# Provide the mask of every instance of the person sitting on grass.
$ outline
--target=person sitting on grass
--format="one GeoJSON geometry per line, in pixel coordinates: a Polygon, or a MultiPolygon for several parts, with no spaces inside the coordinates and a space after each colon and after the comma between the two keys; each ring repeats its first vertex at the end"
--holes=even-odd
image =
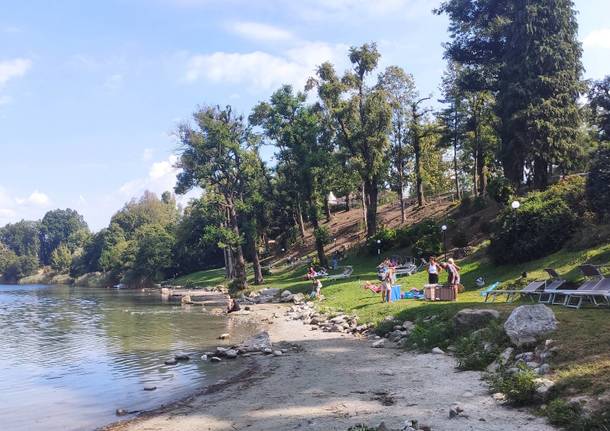
{"type": "Polygon", "coordinates": [[[381,289],[381,284],[377,284],[366,280],[363,286],[364,289],[367,289],[376,294],[380,293],[382,288],[381,289]]]}

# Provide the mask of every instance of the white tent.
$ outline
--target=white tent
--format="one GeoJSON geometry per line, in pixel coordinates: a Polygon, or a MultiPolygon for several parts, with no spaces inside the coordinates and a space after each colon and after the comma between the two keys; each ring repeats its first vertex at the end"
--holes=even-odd
{"type": "Polygon", "coordinates": [[[331,205],[336,205],[338,201],[336,197],[333,193],[332,191],[331,191],[328,196],[328,203],[331,205]]]}

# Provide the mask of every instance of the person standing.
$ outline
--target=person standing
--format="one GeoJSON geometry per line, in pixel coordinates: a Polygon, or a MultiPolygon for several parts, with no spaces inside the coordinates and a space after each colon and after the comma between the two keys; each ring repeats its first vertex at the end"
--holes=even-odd
{"type": "Polygon", "coordinates": [[[456,301],[458,295],[459,289],[459,285],[461,281],[460,272],[461,268],[456,264],[453,258],[449,258],[447,265],[447,270],[449,274],[448,280],[450,285],[454,290],[456,301]]]}
{"type": "Polygon", "coordinates": [[[442,268],[441,267],[433,256],[430,256],[428,264],[428,284],[438,284],[439,280],[439,273],[442,268]]]}

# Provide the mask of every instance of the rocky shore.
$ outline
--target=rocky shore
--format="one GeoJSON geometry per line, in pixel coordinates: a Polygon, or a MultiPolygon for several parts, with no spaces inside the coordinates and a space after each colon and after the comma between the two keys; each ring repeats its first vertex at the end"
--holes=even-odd
{"type": "MultiPolygon", "coordinates": [[[[188,399],[128,421],[105,427],[107,431],[179,430],[184,431],[206,430],[217,431],[246,429],[263,431],[292,429],[325,430],[367,429],[359,425],[366,424],[370,429],[493,430],[528,430],[545,431],[554,429],[540,418],[532,416],[527,410],[509,409],[491,395],[479,372],[457,372],[454,358],[442,352],[418,354],[400,349],[401,342],[412,328],[411,323],[402,322],[385,338],[378,338],[367,325],[359,325],[354,316],[340,315],[330,317],[320,314],[300,298],[272,292],[248,298],[246,314],[261,324],[261,334],[238,345],[202,353],[217,366],[230,366],[238,361],[248,361],[246,370],[188,399]],[[278,298],[292,304],[277,304],[278,298]]],[[[219,334],[230,339],[231,334],[219,334]]]]}

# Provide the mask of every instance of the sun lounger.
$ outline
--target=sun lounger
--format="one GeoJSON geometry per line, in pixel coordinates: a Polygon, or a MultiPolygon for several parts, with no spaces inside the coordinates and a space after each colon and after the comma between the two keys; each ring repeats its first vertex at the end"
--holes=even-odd
{"type": "Polygon", "coordinates": [[[552,268],[546,268],[545,271],[549,274],[550,278],[547,281],[545,286],[542,292],[540,292],[538,302],[541,303],[551,304],[554,300],[554,293],[559,289],[565,284],[566,280],[562,279],[556,270],[552,268]]]}
{"type": "Polygon", "coordinates": [[[418,268],[415,264],[411,263],[406,263],[395,268],[395,272],[396,276],[407,275],[407,276],[411,275],[416,272],[418,268]]]}
{"type": "Polygon", "coordinates": [[[607,294],[610,293],[610,279],[604,277],[598,268],[592,265],[582,265],[580,267],[582,274],[589,279],[584,282],[576,289],[558,289],[553,292],[552,297],[552,303],[556,305],[563,305],[572,308],[580,308],[584,300],[588,299],[596,305],[601,305],[597,302],[600,298],[603,303],[607,303],[607,294]]]}
{"type": "Polygon", "coordinates": [[[531,298],[536,295],[540,294],[546,284],[546,281],[532,281],[526,286],[522,289],[500,290],[494,290],[487,293],[486,301],[489,296],[493,296],[492,302],[494,302],[497,296],[506,295],[506,302],[512,302],[519,297],[520,298],[527,297],[531,298]]]}
{"type": "Polygon", "coordinates": [[[324,277],[328,280],[334,280],[343,279],[351,277],[351,276],[353,272],[353,267],[351,266],[346,266],[343,271],[339,274],[329,275],[328,274],[324,277]]]}
{"type": "Polygon", "coordinates": [[[501,282],[495,282],[486,288],[480,291],[481,296],[485,297],[485,301],[486,303],[489,298],[489,295],[499,287],[500,283],[501,282]]]}

